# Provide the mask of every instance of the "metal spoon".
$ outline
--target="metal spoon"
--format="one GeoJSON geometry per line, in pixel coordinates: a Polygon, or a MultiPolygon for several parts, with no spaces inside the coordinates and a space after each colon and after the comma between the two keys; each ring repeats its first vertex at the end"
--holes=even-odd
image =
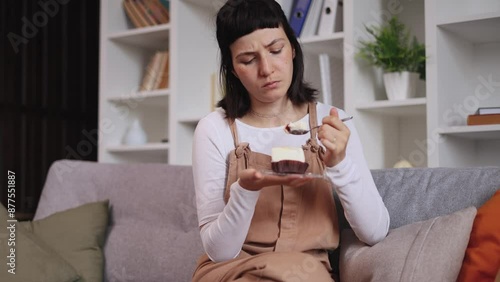
{"type": "MultiPolygon", "coordinates": [[[[304,130],[298,129],[291,130],[288,124],[287,124],[284,129],[285,132],[289,134],[296,135],[303,135],[309,133],[312,129],[319,128],[321,125],[314,127],[308,130],[304,130]]],[[[341,119],[342,123],[343,122],[353,119],[353,116],[351,116],[341,119]]]]}

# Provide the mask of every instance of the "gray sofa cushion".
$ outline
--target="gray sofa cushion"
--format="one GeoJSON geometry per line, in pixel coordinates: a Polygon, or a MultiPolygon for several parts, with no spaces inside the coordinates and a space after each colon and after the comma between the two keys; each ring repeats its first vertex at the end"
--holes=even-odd
{"type": "Polygon", "coordinates": [[[85,203],[109,199],[111,217],[105,247],[105,277],[107,281],[190,281],[197,259],[203,253],[198,231],[192,172],[191,166],[174,166],[163,164],[111,164],[64,160],[55,162],[50,168],[34,219],[43,218],[55,212],[78,206],[85,203]]]}
{"type": "Polygon", "coordinates": [[[486,201],[500,188],[500,167],[485,167],[483,168],[435,168],[431,169],[421,168],[388,169],[372,170],[373,177],[390,215],[391,220],[390,229],[414,222],[424,220],[438,216],[452,213],[470,206],[480,207],[486,201]]]}

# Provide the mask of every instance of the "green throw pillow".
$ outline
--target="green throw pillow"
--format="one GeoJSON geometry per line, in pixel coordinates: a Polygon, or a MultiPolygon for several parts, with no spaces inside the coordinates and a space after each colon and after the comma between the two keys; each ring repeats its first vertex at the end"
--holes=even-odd
{"type": "MultiPolygon", "coordinates": [[[[56,213],[42,219],[30,222],[22,222],[18,225],[18,229],[36,239],[35,246],[40,246],[44,245],[50,249],[52,254],[73,268],[85,282],[98,282],[103,281],[104,261],[103,248],[108,220],[108,201],[97,202],[85,204],[81,206],[56,213]]],[[[46,260],[41,259],[33,259],[33,263],[28,264],[29,273],[33,273],[35,280],[21,280],[24,281],[78,281],[78,276],[70,278],[67,280],[59,280],[53,279],[41,280],[36,270],[31,270],[31,267],[45,267],[46,260]]],[[[24,272],[19,264],[19,272],[24,272]]],[[[23,242],[16,242],[17,247],[23,242]]],[[[6,215],[4,207],[2,214],[6,215]]],[[[49,275],[53,272],[46,271],[49,275]]]]}
{"type": "Polygon", "coordinates": [[[2,262],[7,261],[1,264],[0,271],[0,281],[21,282],[39,282],[37,281],[69,282],[78,281],[80,277],[74,268],[41,240],[23,228],[20,223],[8,222],[8,213],[4,206],[0,204],[0,254],[2,262]]]}

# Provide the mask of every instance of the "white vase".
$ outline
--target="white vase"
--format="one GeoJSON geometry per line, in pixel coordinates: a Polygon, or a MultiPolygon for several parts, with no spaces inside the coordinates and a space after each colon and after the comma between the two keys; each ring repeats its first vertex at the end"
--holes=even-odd
{"type": "Polygon", "coordinates": [[[410,98],[415,97],[417,84],[419,77],[419,73],[408,72],[398,72],[386,73],[383,75],[384,83],[388,99],[391,100],[402,100],[410,98]]]}
{"type": "Polygon", "coordinates": [[[129,126],[124,136],[123,140],[123,144],[130,145],[141,145],[147,143],[147,135],[142,126],[139,120],[140,119],[134,119],[129,126]]]}

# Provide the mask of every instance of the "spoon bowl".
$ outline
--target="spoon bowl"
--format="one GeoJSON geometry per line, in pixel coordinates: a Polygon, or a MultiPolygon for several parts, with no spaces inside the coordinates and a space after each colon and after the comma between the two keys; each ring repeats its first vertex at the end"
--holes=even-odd
{"type": "MultiPolygon", "coordinates": [[[[308,129],[294,129],[290,128],[289,124],[287,124],[284,129],[285,132],[292,135],[303,135],[309,133],[312,129],[319,128],[321,125],[313,127],[314,128],[308,129]]],[[[342,123],[343,122],[353,119],[353,116],[351,116],[341,119],[342,123]]]]}

